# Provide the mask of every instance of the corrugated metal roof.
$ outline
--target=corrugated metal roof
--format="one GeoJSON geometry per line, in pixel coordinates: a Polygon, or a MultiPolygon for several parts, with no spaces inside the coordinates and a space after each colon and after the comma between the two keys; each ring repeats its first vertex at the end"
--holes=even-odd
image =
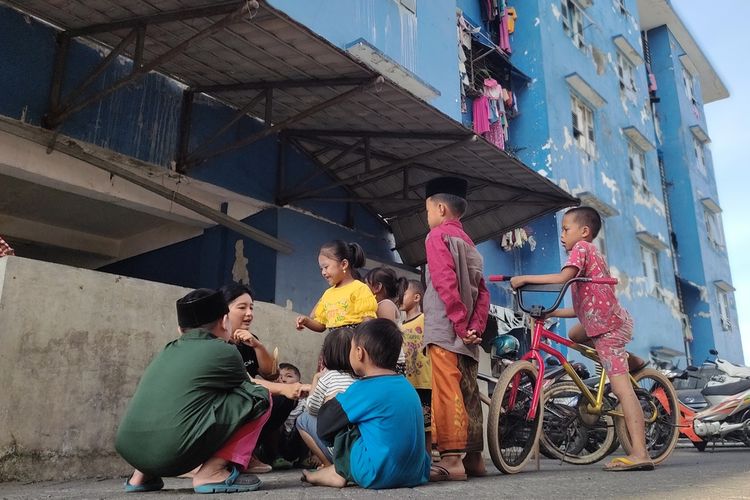
{"type": "MultiPolygon", "coordinates": [[[[340,148],[317,156],[318,163],[325,164],[360,139],[350,135],[369,134],[370,163],[354,163],[365,154],[363,147],[353,147],[327,169],[337,182],[386,220],[394,232],[397,247],[404,262],[415,266],[425,261],[423,239],[428,231],[423,208],[423,183],[437,175],[461,175],[470,180],[470,208],[464,219],[465,229],[478,243],[543,215],[577,203],[575,198],[444,114],[393,83],[386,80],[301,120],[291,126],[301,136],[294,142],[310,154],[321,149],[321,143],[340,148]],[[432,151],[436,152],[409,162],[402,161],[432,151]],[[346,131],[348,136],[330,135],[327,131],[346,131]],[[411,137],[393,138],[401,133],[411,137]]],[[[372,79],[378,74],[262,0],[259,7],[215,34],[196,41],[179,54],[159,66],[157,70],[187,84],[191,88],[259,82],[339,78],[372,79]]],[[[14,0],[7,2],[65,30],[78,30],[94,40],[114,48],[131,30],[115,26],[113,31],[92,30],[91,26],[201,7],[229,9],[247,4],[243,1],[209,3],[205,0],[86,0],[14,0]]],[[[226,15],[221,13],[148,25],[142,58],[147,64],[226,15]]],[[[299,87],[284,86],[273,90],[273,124],[278,124],[308,108],[333,98],[354,87],[313,86],[299,87]]],[[[207,91],[210,95],[238,109],[248,104],[261,90],[207,91]]],[[[265,106],[262,98],[248,111],[251,116],[264,117],[265,106]]],[[[318,197],[330,196],[330,192],[320,191],[318,197]]],[[[298,193],[297,199],[311,194],[298,193]]]]}

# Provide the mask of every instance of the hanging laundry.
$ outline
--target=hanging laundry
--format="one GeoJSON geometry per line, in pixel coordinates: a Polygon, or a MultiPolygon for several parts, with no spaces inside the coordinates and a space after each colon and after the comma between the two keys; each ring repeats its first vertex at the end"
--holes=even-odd
{"type": "Polygon", "coordinates": [[[507,13],[507,9],[505,9],[499,19],[499,45],[500,49],[509,54],[511,53],[510,39],[509,34],[509,16],[507,13]]]}
{"type": "Polygon", "coordinates": [[[507,7],[505,10],[508,17],[508,33],[510,34],[514,33],[515,29],[515,24],[517,17],[517,15],[515,7],[507,7]]]}
{"type": "Polygon", "coordinates": [[[489,104],[486,96],[482,95],[474,99],[473,108],[474,132],[478,134],[483,134],[490,131],[489,112],[489,104]]]}

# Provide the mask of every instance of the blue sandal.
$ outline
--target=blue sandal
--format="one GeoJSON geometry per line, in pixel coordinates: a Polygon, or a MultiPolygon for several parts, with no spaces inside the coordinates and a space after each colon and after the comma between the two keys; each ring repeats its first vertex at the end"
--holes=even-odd
{"type": "Polygon", "coordinates": [[[194,487],[195,493],[229,493],[255,491],[263,484],[255,475],[249,474],[241,474],[239,469],[234,465],[230,474],[225,481],[217,483],[210,483],[194,487]]]}
{"type": "Polygon", "coordinates": [[[132,485],[129,480],[132,479],[132,474],[129,479],[127,479],[124,485],[126,493],[132,493],[145,492],[156,491],[161,490],[164,486],[163,480],[159,477],[154,477],[150,478],[139,485],[132,485]]]}

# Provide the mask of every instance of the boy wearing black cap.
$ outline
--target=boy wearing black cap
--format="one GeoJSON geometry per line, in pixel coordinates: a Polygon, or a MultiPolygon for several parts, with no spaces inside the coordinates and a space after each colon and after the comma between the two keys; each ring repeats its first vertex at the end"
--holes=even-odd
{"type": "Polygon", "coordinates": [[[194,490],[199,493],[251,491],[261,486],[258,477],[240,473],[248,464],[261,430],[269,415],[270,399],[267,389],[253,383],[249,378],[238,350],[227,342],[231,337],[227,306],[221,293],[208,289],[198,289],[177,300],[177,313],[181,336],[170,343],[152,360],[141,379],[118,429],[115,446],[119,454],[137,469],[125,484],[126,492],[156,491],[164,487],[161,477],[182,475],[198,468],[193,477],[194,490]]]}
{"type": "Polygon", "coordinates": [[[477,382],[479,355],[478,345],[485,327],[489,310],[489,293],[483,280],[483,261],[473,242],[464,231],[460,220],[467,208],[467,180],[455,177],[441,177],[428,182],[426,189],[426,209],[430,231],[426,239],[426,289],[423,302],[425,320],[424,341],[429,353],[432,366],[432,385],[433,439],[441,456],[440,462],[431,467],[430,481],[465,480],[467,475],[480,476],[486,473],[482,455],[483,443],[482,412],[477,382]]]}

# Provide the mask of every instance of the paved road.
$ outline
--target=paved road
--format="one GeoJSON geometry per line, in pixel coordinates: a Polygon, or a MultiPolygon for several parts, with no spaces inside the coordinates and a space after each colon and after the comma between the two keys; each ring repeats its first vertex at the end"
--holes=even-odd
{"type": "MultiPolygon", "coordinates": [[[[714,452],[701,453],[689,448],[678,448],[668,462],[653,472],[614,473],[601,471],[601,464],[586,466],[572,466],[545,459],[540,462],[541,470],[536,472],[534,464],[521,474],[507,477],[493,471],[488,477],[462,482],[431,484],[413,489],[370,491],[352,487],[338,490],[300,484],[298,471],[266,474],[262,476],[264,487],[259,492],[228,495],[213,495],[213,499],[228,498],[238,500],[242,498],[274,499],[314,499],[463,498],[472,500],[483,498],[597,498],[694,499],[719,498],[723,500],[750,498],[750,448],[719,448],[714,452]]],[[[65,498],[74,499],[160,499],[195,498],[189,480],[171,479],[166,481],[166,491],[136,495],[122,493],[123,479],[108,479],[84,481],[50,482],[28,484],[12,483],[0,484],[0,498],[15,499],[65,498]]]]}

